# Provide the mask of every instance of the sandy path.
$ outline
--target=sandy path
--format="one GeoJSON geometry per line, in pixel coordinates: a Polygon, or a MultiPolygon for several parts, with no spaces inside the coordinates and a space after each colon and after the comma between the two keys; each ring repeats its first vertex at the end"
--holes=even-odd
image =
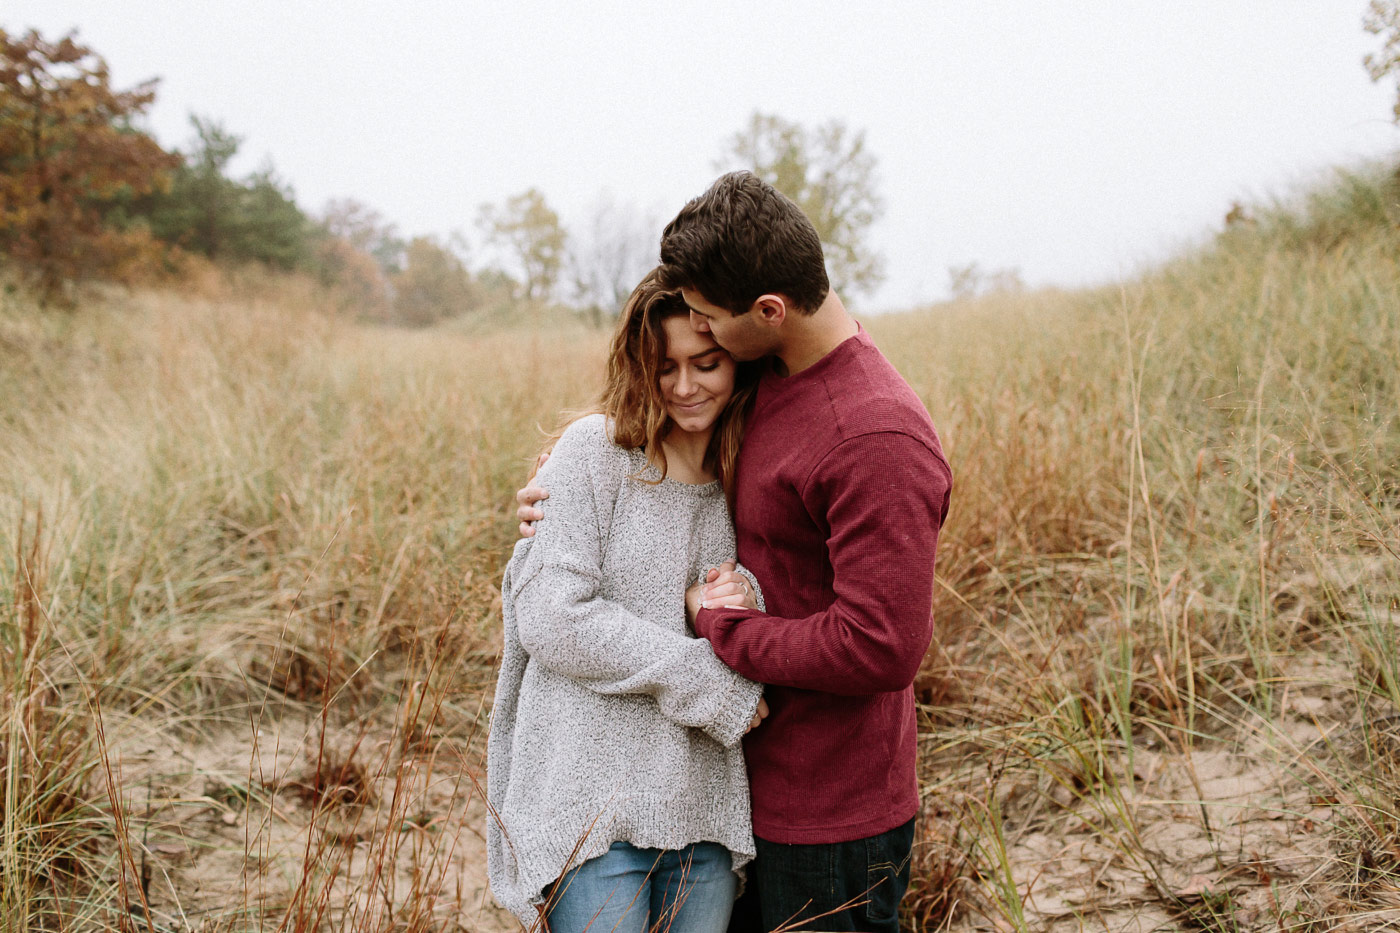
{"type": "Polygon", "coordinates": [[[430,917],[433,928],[490,931],[519,930],[514,918],[494,905],[486,883],[484,835],[487,813],[472,777],[485,780],[478,749],[443,741],[433,754],[404,754],[391,745],[392,730],[379,737],[349,724],[331,730],[323,749],[319,721],[300,710],[265,716],[261,728],[230,723],[196,729],[155,728],[135,718],[108,717],[113,762],[124,790],[138,875],[144,874],[148,901],[159,926],[172,931],[235,927],[239,917],[262,913],[265,920],[299,912],[319,913],[324,924],[335,928],[353,912],[359,928],[396,924],[408,916],[430,917]],[[321,874],[307,882],[302,875],[309,851],[321,874]],[[316,781],[318,757],[323,778],[316,781]]]}

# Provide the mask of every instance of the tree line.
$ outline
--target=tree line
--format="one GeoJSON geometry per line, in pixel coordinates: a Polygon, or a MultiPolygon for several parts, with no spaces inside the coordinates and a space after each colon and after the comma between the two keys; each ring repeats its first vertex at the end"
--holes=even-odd
{"type": "MultiPolygon", "coordinates": [[[[128,283],[185,274],[200,261],[222,266],[252,263],[316,276],[361,317],[415,326],[491,308],[507,310],[526,304],[568,304],[600,322],[620,307],[629,290],[654,260],[661,221],[605,196],[596,201],[583,224],[570,231],[536,188],[479,208],[473,224],[495,261],[472,269],[465,236],[405,236],[377,211],[353,198],[333,199],[314,215],[297,204],[292,187],[269,164],[241,178],[230,171],[243,140],[210,117],[190,116],[192,136],[182,149],[166,150],[137,124],[155,101],[155,79],[122,91],[112,87],[106,62],[71,33],[54,42],[31,30],[19,37],[0,28],[0,259],[33,285],[46,301],[63,301],[76,283],[96,279],[128,283]]],[[[715,169],[751,168],[794,200],[811,217],[824,244],[833,285],[846,297],[871,293],[884,278],[882,257],[868,246],[868,232],[883,212],[875,159],[862,133],[836,120],[812,128],[770,114],[754,113],[747,124],[724,141],[715,169]]],[[[1400,0],[1370,0],[1363,24],[1384,46],[1363,61],[1374,81],[1400,77],[1400,0]]],[[[983,271],[973,263],[948,269],[955,297],[1021,285],[1017,270],[983,271]]]]}
{"type": "MultiPolygon", "coordinates": [[[[472,269],[464,235],[404,237],[380,212],[352,198],[333,199],[314,215],[297,204],[292,187],[270,164],[239,178],[230,170],[243,141],[214,118],[191,115],[191,137],[181,149],[166,150],[138,125],[157,97],[155,79],[125,90],[113,89],[105,60],[71,33],[53,42],[32,29],[22,36],[0,30],[0,257],[49,301],[63,301],[77,283],[96,279],[127,283],[184,275],[200,261],[225,266],[251,263],[317,276],[362,317],[417,326],[491,307],[564,303],[598,320],[614,312],[653,261],[662,221],[604,196],[593,205],[585,222],[570,232],[536,187],[479,209],[473,224],[496,262],[472,269]]],[[[774,116],[755,113],[748,126],[728,139],[716,168],[752,167],[804,207],[828,245],[833,279],[844,292],[870,292],[882,279],[881,258],[865,244],[865,235],[883,208],[875,184],[875,163],[862,134],[836,121],[810,129],[774,116]]]]}

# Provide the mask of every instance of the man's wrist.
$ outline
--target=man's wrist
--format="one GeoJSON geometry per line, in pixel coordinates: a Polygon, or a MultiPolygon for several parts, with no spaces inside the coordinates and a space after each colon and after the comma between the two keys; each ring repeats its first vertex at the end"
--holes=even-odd
{"type": "Polygon", "coordinates": [[[713,623],[716,610],[701,608],[694,615],[692,622],[692,627],[699,638],[709,638],[713,623]]]}

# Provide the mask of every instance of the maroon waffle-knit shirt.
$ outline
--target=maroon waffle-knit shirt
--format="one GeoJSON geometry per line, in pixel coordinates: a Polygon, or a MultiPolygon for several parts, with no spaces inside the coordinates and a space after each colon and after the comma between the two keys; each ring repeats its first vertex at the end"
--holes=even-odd
{"type": "Polygon", "coordinates": [[[766,684],[770,716],[743,740],[752,794],[754,835],[780,843],[831,843],[862,839],[902,825],[918,812],[915,705],[911,683],[932,638],[931,606],[937,538],[948,509],[951,474],[932,422],[917,396],[862,330],[808,368],[784,379],[768,372],[761,381],[740,452],[735,497],[737,557],[763,585],[768,613],[740,609],[700,610],[694,626],[698,635],[709,639],[717,656],[739,673],[766,684]]]}

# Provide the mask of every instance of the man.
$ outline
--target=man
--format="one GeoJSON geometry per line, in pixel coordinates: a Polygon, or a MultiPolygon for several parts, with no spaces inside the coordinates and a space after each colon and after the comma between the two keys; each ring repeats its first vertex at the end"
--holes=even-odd
{"type": "MultiPolygon", "coordinates": [[[[919,400],[831,291],[816,230],[797,206],[750,172],[724,175],[683,208],[662,234],[660,271],[664,285],[681,290],[697,330],[707,331],[739,361],[772,357],[753,404],[739,458],[734,507],[738,558],[763,585],[768,611],[702,608],[709,586],[687,601],[694,629],[729,667],[765,685],[769,717],[745,738],[758,857],[749,870],[749,891],[737,906],[730,930],[770,930],[787,923],[827,930],[897,931],[897,907],[906,889],[917,805],[914,677],[930,641],[934,559],[938,534],[947,513],[952,475],[932,423],[919,400]]],[[[527,489],[519,493],[522,521],[542,517],[532,506],[542,491],[527,489]]]]}

